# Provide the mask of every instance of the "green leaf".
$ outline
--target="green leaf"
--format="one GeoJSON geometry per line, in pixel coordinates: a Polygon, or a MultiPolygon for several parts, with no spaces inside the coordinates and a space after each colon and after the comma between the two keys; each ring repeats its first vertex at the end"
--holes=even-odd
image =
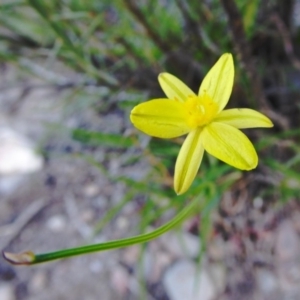
{"type": "Polygon", "coordinates": [[[257,14],[259,5],[259,0],[250,0],[246,1],[244,0],[240,0],[236,2],[241,10],[243,17],[243,23],[245,28],[246,34],[248,38],[252,36],[254,32],[256,19],[257,14]]]}
{"type": "Polygon", "coordinates": [[[72,133],[72,138],[85,144],[94,145],[100,145],[108,147],[127,148],[133,146],[133,141],[131,138],[122,136],[122,135],[104,133],[85,130],[83,129],[75,129],[72,133]]]}

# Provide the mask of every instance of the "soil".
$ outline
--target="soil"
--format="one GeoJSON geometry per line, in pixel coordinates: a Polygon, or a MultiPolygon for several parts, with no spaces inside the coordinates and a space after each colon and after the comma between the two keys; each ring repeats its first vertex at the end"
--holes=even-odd
{"type": "MultiPolygon", "coordinates": [[[[133,203],[129,203],[120,215],[115,218],[97,235],[93,236],[93,228],[105,215],[108,209],[118,203],[126,188],[123,184],[110,182],[104,174],[78,154],[92,154],[111,172],[127,172],[141,177],[149,166],[121,168],[122,154],[110,150],[110,160],[106,161],[106,152],[101,147],[87,148],[70,138],[68,129],[86,124],[92,124],[98,128],[120,130],[127,124],[122,115],[115,114],[100,118],[92,109],[88,108],[78,111],[68,111],[61,101],[64,92],[46,88],[27,88],[42,85],[37,78],[19,79],[15,70],[11,67],[5,66],[1,72],[0,123],[1,130],[12,130],[25,138],[42,151],[43,165],[41,169],[29,174],[0,174],[1,209],[0,214],[0,248],[5,251],[16,252],[31,250],[38,253],[130,236],[129,228],[139,219],[133,203]]],[[[203,272],[217,270],[218,275],[213,275],[203,289],[211,289],[206,293],[202,290],[202,295],[213,295],[213,299],[227,300],[244,299],[300,299],[300,238],[300,208],[296,199],[280,205],[260,198],[253,199],[247,192],[237,195],[234,189],[223,196],[220,209],[213,214],[215,231],[203,260],[203,272]]],[[[194,242],[195,236],[189,232],[194,220],[188,220],[182,230],[189,252],[182,250],[172,232],[148,244],[140,261],[140,247],[132,247],[122,250],[99,253],[28,267],[13,266],[0,258],[0,300],[70,300],[92,300],[143,299],[165,299],[176,300],[180,292],[175,288],[186,289],[180,276],[173,276],[178,269],[181,273],[181,278],[191,278],[187,282],[195,280],[193,268],[197,263],[195,257],[200,246],[194,242]],[[178,263],[186,260],[190,262],[173,268],[178,263]],[[171,293],[167,281],[173,286],[171,293]],[[143,280],[146,288],[143,293],[143,280]]]]}

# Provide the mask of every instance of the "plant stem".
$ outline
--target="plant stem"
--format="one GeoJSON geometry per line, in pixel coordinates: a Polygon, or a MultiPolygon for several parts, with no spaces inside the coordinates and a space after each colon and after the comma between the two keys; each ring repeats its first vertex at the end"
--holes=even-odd
{"type": "Polygon", "coordinates": [[[162,226],[153,231],[149,233],[143,234],[128,238],[98,244],[83,246],[75,248],[66,249],[53,252],[38,254],[37,255],[30,251],[28,251],[18,254],[3,252],[3,255],[5,259],[14,264],[25,264],[29,265],[51,261],[53,260],[66,258],[79,255],[87,254],[93,252],[101,251],[120,248],[130,246],[136,244],[144,243],[154,239],[175,227],[188,217],[195,208],[198,203],[198,198],[195,198],[191,203],[176,216],[171,220],[162,226]]]}

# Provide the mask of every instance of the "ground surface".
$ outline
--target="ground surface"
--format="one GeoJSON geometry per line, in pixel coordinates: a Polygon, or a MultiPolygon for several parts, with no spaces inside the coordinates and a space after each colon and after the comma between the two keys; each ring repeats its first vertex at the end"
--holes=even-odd
{"type": "MultiPolygon", "coordinates": [[[[199,248],[198,238],[187,231],[194,220],[188,220],[178,234],[173,232],[149,243],[138,265],[140,247],[133,247],[119,251],[104,252],[31,267],[15,267],[0,259],[0,300],[7,300],[73,300],[155,299],[159,300],[166,299],[174,300],[213,299],[231,300],[240,299],[300,299],[300,208],[297,199],[284,205],[267,204],[264,199],[250,199],[246,191],[237,195],[229,192],[222,198],[221,213],[215,212],[213,217],[216,225],[215,235],[209,244],[200,270],[195,261],[199,248]],[[141,287],[141,280],[146,283],[146,292],[141,287]]],[[[20,164],[10,173],[4,170],[0,176],[0,248],[14,252],[30,249],[39,252],[49,251],[78,245],[128,236],[128,228],[137,221],[138,216],[134,206],[129,203],[118,217],[102,232],[93,237],[93,229],[98,220],[104,216],[107,209],[118,202],[124,192],[125,187],[117,182],[113,184],[95,167],[73,154],[86,151],[80,145],[70,139],[64,128],[75,127],[85,122],[96,123],[105,130],[109,127],[115,130],[125,122],[118,114],[99,119],[91,110],[68,113],[60,101],[62,94],[50,89],[33,89],[24,95],[23,80],[19,85],[9,88],[11,82],[16,82],[14,70],[5,66],[1,71],[0,120],[1,154],[0,165],[15,159],[8,155],[15,144],[27,149],[28,143],[34,147],[42,144],[51,156],[27,156],[29,163],[19,170],[20,164]],[[24,173],[25,168],[37,170],[30,173],[24,173]],[[52,125],[62,123],[62,130],[52,125]]],[[[116,155],[115,159],[105,163],[110,172],[130,172],[137,177],[147,166],[132,169],[120,170],[122,156],[116,155]]],[[[104,150],[100,148],[95,150],[100,161],[105,155],[104,150]]],[[[27,85],[41,83],[36,79],[28,79],[27,85]]]]}

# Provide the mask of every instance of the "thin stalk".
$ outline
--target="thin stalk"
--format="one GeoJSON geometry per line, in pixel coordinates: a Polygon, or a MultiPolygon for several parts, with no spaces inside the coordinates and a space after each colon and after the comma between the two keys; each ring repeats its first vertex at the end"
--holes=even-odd
{"type": "Polygon", "coordinates": [[[153,231],[149,233],[143,234],[128,238],[121,239],[103,243],[96,244],[61,250],[53,252],[44,253],[40,254],[35,254],[30,251],[23,252],[18,254],[3,252],[3,255],[5,259],[14,264],[26,265],[30,265],[47,262],[54,260],[66,258],[90,253],[95,252],[108,250],[121,248],[147,242],[156,238],[178,225],[190,215],[195,208],[198,203],[198,198],[196,198],[176,216],[171,220],[162,226],[153,231]]]}

